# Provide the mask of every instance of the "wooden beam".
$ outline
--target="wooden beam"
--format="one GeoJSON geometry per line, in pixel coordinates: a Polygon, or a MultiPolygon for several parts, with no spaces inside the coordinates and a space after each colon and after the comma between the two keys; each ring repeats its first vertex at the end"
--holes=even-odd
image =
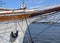
{"type": "Polygon", "coordinates": [[[17,20],[28,19],[30,15],[26,14],[22,14],[24,15],[19,15],[7,16],[0,16],[0,22],[8,21],[17,20]]]}

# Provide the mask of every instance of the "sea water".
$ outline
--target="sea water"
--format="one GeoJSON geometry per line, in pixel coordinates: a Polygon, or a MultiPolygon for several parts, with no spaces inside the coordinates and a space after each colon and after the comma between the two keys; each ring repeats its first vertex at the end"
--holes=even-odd
{"type": "Polygon", "coordinates": [[[28,32],[28,27],[26,33],[25,32],[25,36],[27,36],[27,38],[24,38],[24,42],[22,43],[26,43],[28,41],[26,39],[28,38],[30,42],[32,38],[33,43],[34,42],[35,43],[60,43],[60,23],[49,24],[45,23],[33,23],[29,26],[29,30],[28,32]],[[29,33],[30,30],[30,35],[29,33]],[[31,38],[30,36],[31,34],[31,38]]]}

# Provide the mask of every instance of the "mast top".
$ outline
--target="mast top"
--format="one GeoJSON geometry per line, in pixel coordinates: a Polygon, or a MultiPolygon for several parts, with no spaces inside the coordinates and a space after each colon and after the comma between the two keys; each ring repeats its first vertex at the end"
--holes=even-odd
{"type": "Polygon", "coordinates": [[[26,9],[26,5],[24,0],[22,0],[22,4],[21,9],[24,10],[26,9]]]}

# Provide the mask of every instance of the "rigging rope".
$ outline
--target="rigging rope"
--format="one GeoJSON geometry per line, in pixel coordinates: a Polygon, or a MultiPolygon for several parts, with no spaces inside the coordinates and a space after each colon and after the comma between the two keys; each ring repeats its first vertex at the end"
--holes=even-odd
{"type": "MultiPolygon", "coordinates": [[[[21,30],[24,35],[25,33],[21,25],[18,23],[21,30]]],[[[26,38],[28,43],[30,43],[29,39],[27,38],[28,36],[26,34],[25,38],[26,38]]],[[[21,19],[23,20],[23,18],[21,19]]],[[[24,21],[22,21],[22,22],[23,22],[24,21]]]]}
{"type": "MultiPolygon", "coordinates": [[[[17,20],[17,17],[15,15],[14,17],[13,19],[13,15],[12,18],[13,20],[14,18],[15,28],[15,33],[17,30],[17,24],[18,26],[17,22],[18,24],[17,20]]],[[[14,15],[14,11],[13,9],[13,13],[14,15]]]]}
{"type": "MultiPolygon", "coordinates": [[[[34,36],[33,38],[35,38],[42,33],[53,25],[52,23],[51,25],[46,28],[34,36]]],[[[53,13],[51,14],[53,14],[57,13],[55,12],[53,13]]]]}
{"type": "Polygon", "coordinates": [[[25,17],[26,23],[28,28],[27,28],[30,36],[31,42],[31,43],[35,43],[34,42],[32,39],[31,33],[29,27],[27,19],[25,17]]]}
{"type": "MultiPolygon", "coordinates": [[[[21,30],[23,34],[25,34],[23,29],[21,25],[18,23],[21,30]]],[[[29,39],[27,38],[28,36],[26,34],[25,38],[26,38],[28,43],[29,43],[29,39]]]]}
{"type": "Polygon", "coordinates": [[[39,33],[34,36],[33,38],[35,38],[39,36],[41,34],[46,30],[52,26],[53,25],[49,25],[48,27],[43,30],[39,33]]]}
{"type": "MultiPolygon", "coordinates": [[[[15,22],[15,31],[17,30],[17,26],[19,23],[19,26],[23,34],[25,34],[23,28],[22,27],[17,20],[17,17],[15,15],[14,19],[16,19],[15,22]]],[[[27,43],[30,43],[28,38],[27,37],[29,36],[26,35],[25,37],[27,40],[27,43]]],[[[23,16],[22,18],[22,25],[23,23],[23,16]]]]}

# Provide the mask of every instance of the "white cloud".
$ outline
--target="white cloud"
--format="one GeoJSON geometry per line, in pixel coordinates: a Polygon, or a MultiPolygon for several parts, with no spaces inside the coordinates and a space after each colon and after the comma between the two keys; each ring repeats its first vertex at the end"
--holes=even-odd
{"type": "Polygon", "coordinates": [[[42,3],[46,0],[30,0],[31,3],[38,4],[42,3]]]}

